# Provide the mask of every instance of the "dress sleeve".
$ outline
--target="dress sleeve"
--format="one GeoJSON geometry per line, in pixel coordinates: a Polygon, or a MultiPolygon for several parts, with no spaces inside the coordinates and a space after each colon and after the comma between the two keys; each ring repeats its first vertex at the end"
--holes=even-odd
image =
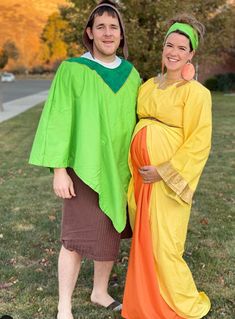
{"type": "Polygon", "coordinates": [[[209,155],[211,144],[211,131],[212,126],[211,111],[211,97],[210,92],[206,89],[200,86],[199,90],[192,88],[188,96],[184,107],[183,122],[184,142],[171,159],[170,161],[161,164],[157,166],[157,170],[167,185],[185,202],[189,204],[191,203],[194,192],[195,191],[201,174],[209,155]]]}
{"type": "Polygon", "coordinates": [[[31,164],[53,168],[60,167],[67,167],[68,163],[69,150],[71,138],[72,125],[73,105],[75,100],[74,95],[72,81],[72,76],[70,63],[65,61],[60,66],[55,76],[48,94],[48,98],[44,106],[39,123],[31,151],[29,162],[31,164]]]}

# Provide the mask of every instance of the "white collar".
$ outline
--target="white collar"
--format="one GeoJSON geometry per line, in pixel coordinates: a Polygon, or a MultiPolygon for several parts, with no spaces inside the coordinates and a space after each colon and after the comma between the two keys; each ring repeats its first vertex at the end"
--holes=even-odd
{"type": "Polygon", "coordinates": [[[108,62],[104,62],[94,58],[93,57],[90,52],[86,52],[86,53],[81,56],[81,57],[89,59],[98,63],[105,67],[112,69],[117,68],[121,63],[121,59],[117,56],[115,56],[115,60],[112,62],[106,63],[108,62]]]}

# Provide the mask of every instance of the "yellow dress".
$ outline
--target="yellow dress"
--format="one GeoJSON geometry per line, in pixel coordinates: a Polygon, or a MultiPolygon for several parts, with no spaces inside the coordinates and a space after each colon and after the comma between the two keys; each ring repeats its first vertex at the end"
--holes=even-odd
{"type": "Polygon", "coordinates": [[[157,80],[153,78],[141,86],[138,99],[138,113],[139,121],[135,129],[131,146],[129,162],[132,174],[128,194],[129,209],[131,225],[134,231],[124,295],[122,317],[129,319],[177,319],[181,318],[198,319],[206,315],[210,308],[210,301],[204,292],[198,292],[189,269],[182,256],[183,254],[193,194],[196,189],[201,173],[208,158],[211,144],[211,93],[197,81],[174,83],[161,90],[157,80]],[[137,168],[145,165],[155,165],[163,180],[152,184],[143,184],[137,168]]]}

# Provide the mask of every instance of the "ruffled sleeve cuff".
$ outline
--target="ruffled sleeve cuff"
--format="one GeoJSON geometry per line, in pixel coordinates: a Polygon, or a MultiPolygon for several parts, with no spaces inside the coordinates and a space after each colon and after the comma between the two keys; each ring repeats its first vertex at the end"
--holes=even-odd
{"type": "Polygon", "coordinates": [[[166,162],[162,164],[161,164],[156,167],[159,174],[167,185],[185,202],[189,204],[191,204],[194,191],[190,189],[190,188],[186,180],[184,180],[182,176],[177,172],[171,164],[170,162],[166,162]]]}

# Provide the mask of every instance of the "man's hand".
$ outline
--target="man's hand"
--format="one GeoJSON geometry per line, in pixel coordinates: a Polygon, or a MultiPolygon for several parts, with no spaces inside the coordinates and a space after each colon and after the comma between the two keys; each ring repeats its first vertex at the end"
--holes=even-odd
{"type": "Polygon", "coordinates": [[[159,175],[155,166],[144,166],[139,168],[139,172],[142,178],[143,178],[143,182],[147,184],[154,183],[159,181],[162,180],[161,176],[159,175]]]}
{"type": "Polygon", "coordinates": [[[76,196],[74,189],[73,183],[65,168],[55,168],[54,171],[53,188],[56,195],[61,198],[67,199],[71,199],[71,198],[76,196]]]}

